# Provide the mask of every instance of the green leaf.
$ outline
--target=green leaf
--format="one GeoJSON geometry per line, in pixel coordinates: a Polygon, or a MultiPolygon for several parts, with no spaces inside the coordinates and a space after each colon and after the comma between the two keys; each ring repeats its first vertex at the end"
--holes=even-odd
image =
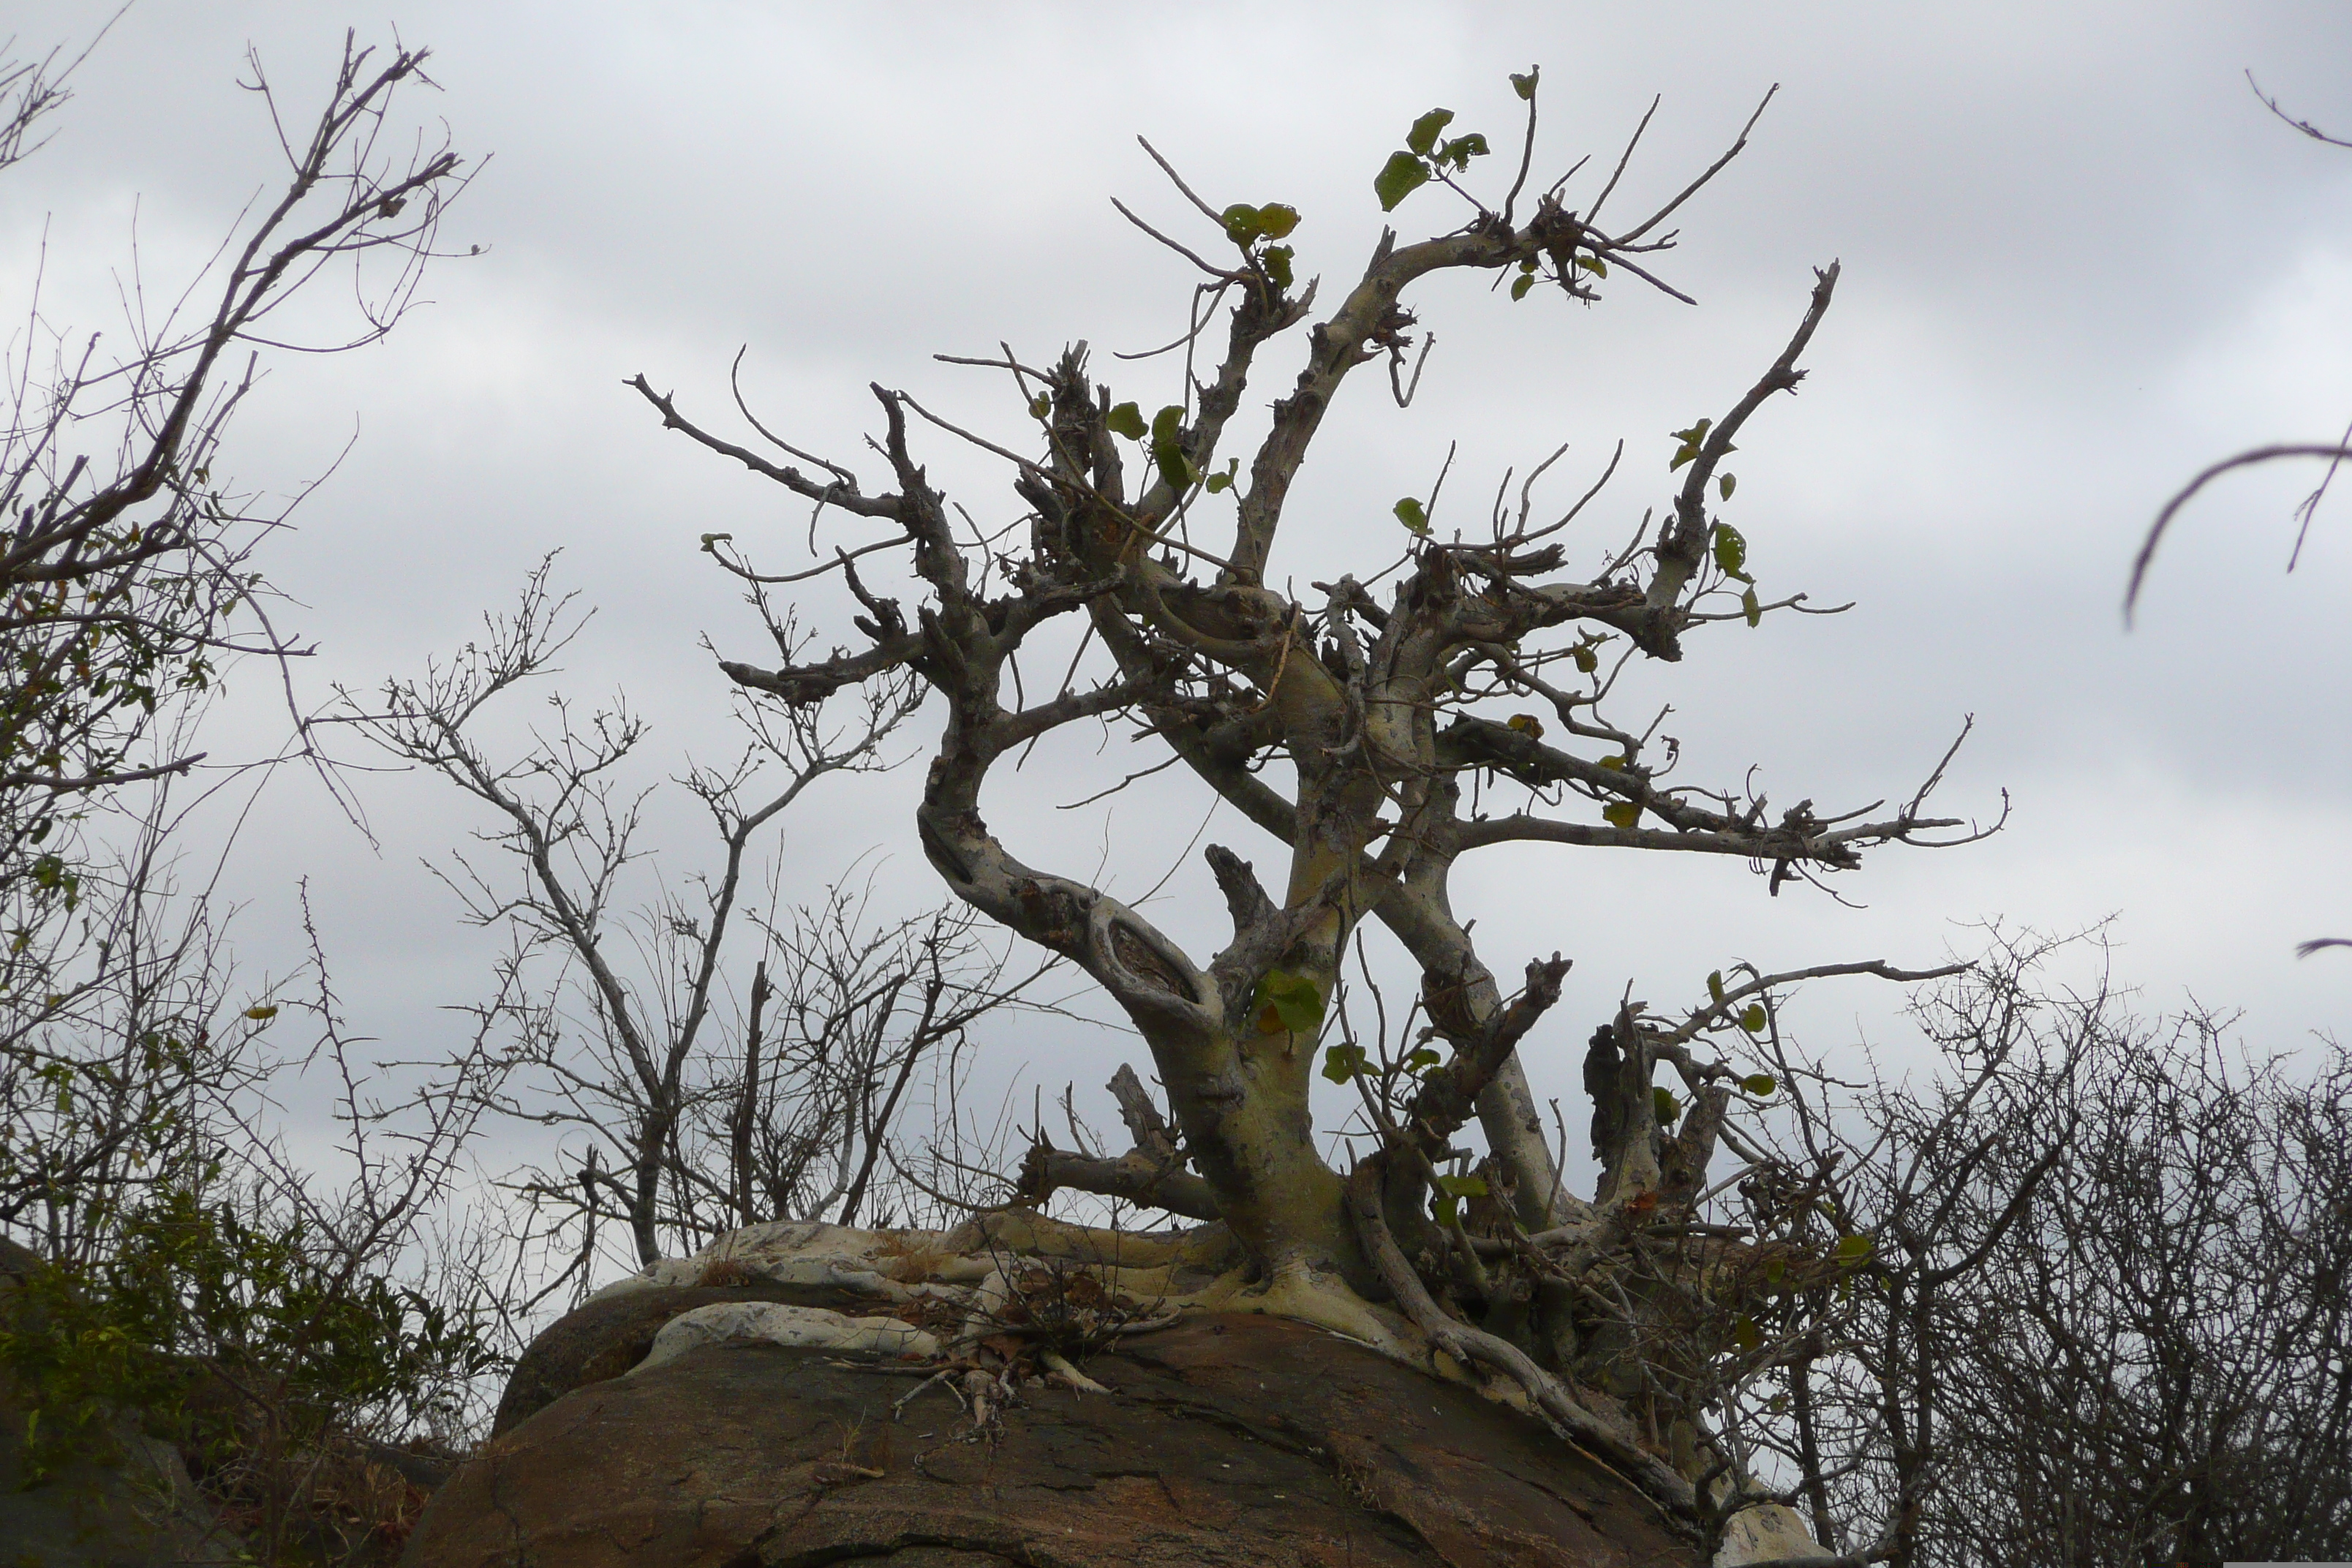
{"type": "Polygon", "coordinates": [[[1717,483],[1720,499],[1727,500],[1731,498],[1736,489],[1736,476],[1727,471],[1719,476],[1717,483]]]}
{"type": "Polygon", "coordinates": [[[1393,211],[1402,199],[1429,180],[1429,171],[1421,160],[1411,153],[1400,152],[1391,155],[1375,178],[1375,191],[1383,211],[1393,211]]]}
{"type": "Polygon", "coordinates": [[[1532,100],[1538,88],[1539,74],[1539,66],[1533,66],[1528,74],[1510,73],[1509,79],[1517,96],[1523,100],[1532,100]]]}
{"type": "Polygon", "coordinates": [[[734,536],[730,532],[712,532],[700,535],[701,548],[704,552],[715,553],[715,546],[717,542],[731,541],[734,536]]]}
{"type": "Polygon", "coordinates": [[[1574,267],[1605,279],[1608,276],[1608,269],[1604,260],[1597,256],[1576,255],[1572,258],[1574,267]]]}
{"type": "MultiPolygon", "coordinates": [[[[1767,1012],[1761,1003],[1751,1003],[1740,1015],[1738,1021],[1742,1029],[1750,1034],[1759,1034],[1764,1030],[1769,1021],[1767,1012]]],[[[1769,1093],[1769,1089],[1760,1092],[1769,1093]]]]}
{"type": "Polygon", "coordinates": [[[1706,979],[1706,984],[1711,999],[1719,1005],[1725,1001],[1727,991],[1720,970],[1710,973],[1706,979]]]}
{"type": "Polygon", "coordinates": [[[1510,299],[1515,301],[1522,300],[1530,290],[1535,281],[1533,273],[1523,273],[1514,280],[1509,292],[1510,299]]]}
{"type": "Polygon", "coordinates": [[[1442,1059],[1439,1052],[1427,1047],[1420,1047],[1410,1053],[1402,1065],[1404,1070],[1417,1076],[1438,1065],[1442,1059]]]}
{"type": "Polygon", "coordinates": [[[1573,662],[1580,672],[1590,675],[1596,672],[1598,661],[1596,654],[1591,646],[1580,644],[1570,648],[1570,653],[1573,662]]]}
{"type": "Polygon", "coordinates": [[[1267,277],[1279,290],[1288,290],[1294,284],[1293,258],[1294,252],[1292,247],[1285,246],[1270,246],[1260,254],[1259,260],[1267,277]]]}
{"type": "Polygon", "coordinates": [[[1457,171],[1466,170],[1470,159],[1488,154],[1490,151],[1486,138],[1480,133],[1471,133],[1445,142],[1434,156],[1439,163],[1451,163],[1457,171]]]}
{"type": "Polygon", "coordinates": [[[1841,1238],[1832,1251],[1832,1258],[1841,1268],[1853,1268],[1867,1260],[1874,1252],[1874,1245],[1869,1237],[1859,1235],[1850,1235],[1841,1238]]]}
{"type": "Polygon", "coordinates": [[[1236,244],[1246,247],[1265,232],[1260,209],[1246,204],[1233,204],[1219,216],[1228,236],[1236,244]]]}
{"type": "Polygon", "coordinates": [[[1285,204],[1275,203],[1266,205],[1257,209],[1257,231],[1267,238],[1279,240],[1286,237],[1297,226],[1300,220],[1300,215],[1297,209],[1285,204]]]}
{"type": "Polygon", "coordinates": [[[1418,537],[1427,537],[1430,531],[1430,523],[1423,504],[1418,499],[1408,496],[1398,500],[1392,509],[1393,514],[1407,530],[1418,537]]]}
{"type": "Polygon", "coordinates": [[[1748,1094],[1759,1098],[1769,1097],[1777,1090],[1777,1081],[1771,1075],[1759,1073],[1747,1076],[1740,1080],[1740,1085],[1748,1094]]]}
{"type": "Polygon", "coordinates": [[[1437,1175],[1434,1183],[1440,1193],[1433,1206],[1440,1222],[1450,1226],[1457,1222],[1460,1200],[1468,1197],[1488,1196],[1489,1188],[1484,1179],[1475,1175],[1437,1175]]]}
{"type": "Polygon", "coordinates": [[[1752,1318],[1743,1315],[1735,1320],[1732,1335],[1734,1343],[1743,1352],[1752,1352],[1759,1348],[1763,1342],[1761,1331],[1752,1318]]]}
{"type": "Polygon", "coordinates": [[[1106,426],[1112,433],[1132,440],[1141,440],[1146,433],[1146,426],[1136,402],[1120,403],[1111,409],[1106,417],[1106,426]]]}
{"type": "Polygon", "coordinates": [[[1415,121],[1409,131],[1406,144],[1412,153],[1425,155],[1432,152],[1441,132],[1454,118],[1454,111],[1441,108],[1432,110],[1415,121]]]}
{"type": "Polygon", "coordinates": [[[1205,489],[1212,494],[1220,493],[1233,487],[1237,478],[1238,458],[1229,458],[1228,466],[1225,470],[1209,475],[1205,482],[1205,489]]]}
{"type": "Polygon", "coordinates": [[[1321,1026],[1325,1006],[1323,996],[1312,980],[1278,969],[1271,969],[1260,980],[1252,1009],[1258,1015],[1258,1026],[1263,1033],[1312,1033],[1321,1026]]]}
{"type": "Polygon", "coordinates": [[[1747,623],[1752,628],[1760,626],[1761,605],[1754,588],[1750,586],[1742,593],[1742,604],[1747,623]]]}
{"type": "Polygon", "coordinates": [[[1728,575],[1744,582],[1752,581],[1744,570],[1747,554],[1747,546],[1743,535],[1730,524],[1718,521],[1713,527],[1713,554],[1716,564],[1728,575]]]}
{"type": "Polygon", "coordinates": [[[1328,1048],[1321,1075],[1335,1084],[1345,1084],[1365,1069],[1366,1062],[1365,1054],[1360,1046],[1340,1043],[1328,1048]]]}
{"type": "Polygon", "coordinates": [[[1171,484],[1181,488],[1198,481],[1201,473],[1184,451],[1181,444],[1183,408],[1180,405],[1166,405],[1155,415],[1150,430],[1152,458],[1171,484]]]}
{"type": "Polygon", "coordinates": [[[1701,418],[1693,427],[1671,433],[1672,437],[1680,443],[1675,457],[1670,464],[1670,472],[1695,459],[1700,454],[1712,423],[1711,418],[1701,418]]]}
{"type": "Polygon", "coordinates": [[[1033,399],[1029,406],[1029,411],[1032,417],[1041,421],[1045,420],[1051,413],[1051,402],[1048,395],[1041,394],[1033,399]]]}
{"type": "Polygon", "coordinates": [[[1636,802],[1620,802],[1604,806],[1602,815],[1607,822],[1621,828],[1631,829],[1637,826],[1641,809],[1636,802]]]}
{"type": "Polygon", "coordinates": [[[1681,1104],[1672,1091],[1663,1086],[1653,1086],[1654,1111],[1660,1125],[1664,1126],[1673,1124],[1681,1115],[1681,1104]]]}
{"type": "Polygon", "coordinates": [[[1775,1257],[1767,1262],[1762,1270],[1763,1277],[1768,1284],[1777,1284],[1786,1276],[1787,1270],[1786,1259],[1775,1257]]]}

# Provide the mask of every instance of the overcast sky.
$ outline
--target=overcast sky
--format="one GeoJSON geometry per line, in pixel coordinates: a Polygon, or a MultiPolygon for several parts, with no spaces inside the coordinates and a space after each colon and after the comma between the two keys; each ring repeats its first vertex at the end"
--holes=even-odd
{"type": "MultiPolygon", "coordinates": [[[[1123,223],[1111,195],[1170,227],[1202,229],[1134,142],[1146,135],[1213,202],[1286,200],[1302,210],[1298,268],[1344,287],[1380,233],[1370,178],[1414,115],[1441,104],[1503,146],[1517,133],[1507,72],[1544,66],[1539,168],[1612,158],[1654,94],[1664,98],[1617,206],[1658,200],[1706,164],[1778,82],[1748,151],[1683,213],[1684,243],[1661,266],[1696,309],[1620,280],[1592,310],[1442,280],[1416,301],[1440,342],[1409,414],[1368,380],[1349,386],[1293,500],[1280,576],[1378,569],[1398,543],[1389,503],[1426,489],[1452,440],[1461,505],[1565,439],[1560,499],[1627,441],[1626,467],[1570,548],[1582,575],[1669,491],[1667,432],[1733,402],[1786,341],[1818,265],[1844,266],[1805,388],[1749,425],[1731,506],[1764,589],[1856,605],[1844,616],[1713,629],[1636,687],[1684,742],[1684,781],[1734,785],[1752,763],[1773,800],[1842,810],[1910,792],[1962,723],[1978,725],[1938,798],[1960,816],[2013,816],[1998,838],[1948,853],[1883,849],[1838,884],[1858,910],[1715,859],[1532,847],[1460,879],[1498,972],[1557,948],[1578,961],[1561,1013],[1528,1054],[1540,1093],[1570,1093],[1584,1036],[1622,992],[1677,1003],[1724,962],[1936,961],[1989,917],[2063,931],[2114,918],[2116,971],[2152,1012],[2198,1001],[2240,1010],[2250,1047],[2288,1051],[2340,1018],[2352,957],[2294,958],[2298,939],[2352,931],[2347,604],[2352,601],[2352,492],[2323,512],[2295,575],[2283,575],[2308,469],[2236,478],[2195,504],[2160,559],[2135,632],[2118,613],[2127,562],[2164,497],[2209,459],[2268,438],[2329,439],[2352,417],[2352,155],[2304,139],[2263,109],[2245,71],[2297,115],[2352,135],[2352,10],[2319,4],[1214,5],[406,5],[389,16],[445,89],[412,100],[480,169],[444,234],[485,254],[436,269],[422,309],[384,345],[336,359],[280,360],[232,438],[241,480],[287,489],[357,445],[267,563],[322,651],[301,673],[308,697],[415,670],[506,601],[543,552],[600,612],[563,679],[583,700],[622,688],[655,724],[647,782],[724,750],[726,691],[698,639],[758,659],[761,629],[695,545],[719,530],[782,567],[799,546],[806,509],[666,435],[622,381],[641,371],[719,423],[736,348],[762,417],[798,444],[856,461],[877,379],[1009,439],[1024,426],[1001,381],[929,359],[1009,343],[1034,363],[1084,337],[1125,398],[1175,401],[1174,368],[1109,362],[1181,330],[1187,268],[1123,223]]],[[[249,41],[291,106],[313,102],[344,25],[388,40],[387,18],[315,5],[142,0],[85,65],[53,143],[0,186],[0,277],[16,314],[46,231],[49,316],[106,328],[134,234],[150,284],[188,275],[275,170],[267,121],[235,84],[249,41]]],[[[416,866],[478,822],[446,786],[380,775],[364,783],[376,850],[298,778],[275,785],[230,871],[256,972],[288,963],[291,887],[307,873],[355,1024],[413,1047],[486,986],[490,948],[416,866]]],[[[1086,735],[995,794],[991,821],[1030,860],[1138,896],[1168,871],[1208,804],[1171,774],[1086,811],[1053,812],[1137,764],[1141,751],[1086,735]]],[[[795,810],[782,848],[795,885],[814,889],[865,855],[905,907],[939,892],[913,841],[906,773],[834,787],[795,810]]],[[[1067,1031],[999,1042],[995,1070],[1033,1053],[1038,1079],[1099,1084],[1128,1047],[1067,1031]]],[[[1807,997],[1813,1044],[1895,1036],[1886,995],[1850,986],[1807,997]]],[[[1000,471],[938,439],[932,470],[983,521],[1017,514],[1000,471]]],[[[1178,934],[1213,950],[1220,908],[1196,854],[1151,908],[1178,934]]],[[[17,53],[86,39],[109,6],[17,1],[17,53]]],[[[1397,214],[1408,232],[1457,222],[1438,192],[1397,214]]],[[[1297,365],[1293,341],[1262,357],[1257,407],[1297,365]]],[[[667,812],[654,835],[692,868],[692,819],[667,812]]],[[[1208,832],[1265,863],[1272,847],[1224,816],[1208,832]]]]}

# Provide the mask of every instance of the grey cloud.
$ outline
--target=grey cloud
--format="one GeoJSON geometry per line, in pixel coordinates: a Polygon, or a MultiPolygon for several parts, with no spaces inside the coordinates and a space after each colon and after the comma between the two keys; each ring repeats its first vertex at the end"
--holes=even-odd
{"type": "MultiPolygon", "coordinates": [[[[2004,839],[1943,857],[1882,856],[1850,884],[1868,914],[1763,894],[1738,868],[1566,856],[1494,868],[1488,920],[1499,941],[1580,956],[1570,1001],[1589,1013],[1633,976],[1657,996],[1726,956],[1927,958],[1979,914],[2069,923],[2122,909],[2126,967],[2166,1004],[2189,985],[2277,1047],[2333,1018],[2340,989],[2287,944],[2352,922],[2352,900],[2295,868],[2352,837],[2340,693],[2352,513],[2327,519],[2302,574],[2279,576],[2299,475],[2249,479],[2205,500],[2161,560],[2142,631],[2125,637],[2116,607],[2131,545],[2173,484],[2247,437],[2246,386],[2310,387],[2299,436],[2332,435],[2352,413],[2352,363],[2341,344],[2294,338],[2232,350],[2313,258],[2352,258],[2352,156],[2295,137],[2247,92],[2246,66],[2300,114],[2352,132],[2352,16],[2323,4],[1916,7],[1856,5],[1183,7],[1155,16],[1093,6],[410,6],[403,35],[436,46],[447,92],[426,106],[470,154],[496,153],[449,230],[490,253],[436,271],[433,308],[364,358],[282,364],[238,447],[240,469],[289,484],[362,434],[277,568],[328,640],[310,689],[415,668],[554,545],[602,615],[569,679],[583,696],[624,685],[674,745],[721,745],[724,700],[695,637],[754,654],[756,628],[692,549],[711,521],[782,551],[806,513],[667,435],[618,384],[640,369],[717,416],[738,344],[763,415],[808,446],[855,457],[880,378],[993,430],[1015,427],[999,384],[928,360],[1009,340],[1034,357],[1084,336],[1131,396],[1173,390],[1171,366],[1118,367],[1103,354],[1163,341],[1182,324],[1187,268],[1117,219],[1110,195],[1174,226],[1187,214],[1131,141],[1148,133],[1215,198],[1297,202],[1302,264],[1343,280],[1380,230],[1368,177],[1413,112],[1443,101],[1505,143],[1507,70],[1546,65],[1544,157],[1612,156],[1655,91],[1666,97],[1620,205],[1655,199],[1717,153],[1771,81],[1783,83],[1748,153],[1690,207],[1667,274],[1702,300],[1696,311],[1620,283],[1592,312],[1441,287],[1425,302],[1441,343],[1410,416],[1357,387],[1295,506],[1298,578],[1395,542],[1386,509],[1464,440],[1450,503],[1480,508],[1503,471],[1570,438],[1580,475],[1625,437],[1628,467],[1577,548],[1591,559],[1664,494],[1664,432],[1734,398],[1785,337],[1816,263],[1847,268],[1807,390],[1759,419],[1733,507],[1771,584],[1859,603],[1844,620],[1724,628],[1642,689],[1677,707],[1695,778],[1727,782],[1760,761],[1776,796],[1861,802],[1908,788],[1971,710],[1980,731],[1947,787],[1965,813],[2019,804],[2004,839]],[[1658,953],[1671,915],[1692,956],[1658,953]]],[[[268,174],[266,133],[230,79],[249,37],[298,102],[341,27],[312,5],[286,3],[138,7],[95,57],[58,143],[12,175],[0,226],[21,251],[40,211],[75,212],[76,268],[110,262],[134,191],[185,234],[209,233],[268,174]]],[[[333,868],[326,899],[390,1027],[428,1037],[469,959],[446,904],[405,867],[458,818],[446,808],[393,808],[380,861],[326,826],[252,858],[248,944],[266,952],[299,857],[333,868]]],[[[791,853],[813,878],[903,822],[899,777],[817,801],[791,853]]],[[[1123,887],[1149,887],[1202,807],[1179,789],[1116,801],[1109,864],[1123,887]]],[[[1103,816],[1006,797],[1005,831],[1097,857],[1103,816]]],[[[1002,474],[938,437],[928,456],[976,515],[1009,516],[1002,474]]],[[[1115,777],[1126,747],[1086,741],[1051,762],[1071,799],[1115,777]]],[[[12,24],[28,44],[87,31],[88,5],[31,5],[12,24]]],[[[1101,1045],[1073,1036],[1041,1072],[1093,1074],[1101,1045]]],[[[909,898],[931,893],[903,832],[887,875],[909,898]]],[[[1843,994],[1819,1003],[1830,1035],[1885,1004],[1843,994]]],[[[1434,192],[1400,221],[1449,222],[1434,192]]]]}

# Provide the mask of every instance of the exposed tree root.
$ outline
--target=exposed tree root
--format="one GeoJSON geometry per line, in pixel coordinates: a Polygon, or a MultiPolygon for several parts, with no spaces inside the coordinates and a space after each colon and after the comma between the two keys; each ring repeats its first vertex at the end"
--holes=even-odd
{"type": "Polygon", "coordinates": [[[1577,1401],[1561,1382],[1509,1342],[1453,1319],[1441,1309],[1396,1246],[1381,1213],[1378,1156],[1360,1163],[1349,1182],[1349,1207],[1364,1250],[1406,1314],[1433,1345],[1464,1363],[1486,1365],[1510,1375],[1526,1392],[1538,1412],[1561,1436],[1601,1458],[1647,1493],[1679,1514],[1690,1517],[1697,1512],[1696,1489],[1691,1481],[1656,1457],[1647,1453],[1577,1401]]]}
{"type": "Polygon", "coordinates": [[[767,1225],[734,1232],[690,1259],[660,1261],[603,1293],[698,1281],[712,1274],[824,1283],[870,1296],[933,1331],[904,1342],[940,1344],[947,1376],[983,1344],[1033,1341],[1036,1372],[1088,1393],[1112,1394],[1080,1372],[1070,1355],[1121,1333],[1150,1331],[1194,1310],[1257,1312],[1302,1321],[1373,1349],[1390,1359],[1451,1381],[1481,1382],[1471,1368],[1486,1367],[1509,1379],[1486,1392],[1530,1409],[1559,1436],[1605,1463],[1669,1510],[1687,1519],[1698,1514],[1693,1483],[1577,1400],[1565,1384],[1509,1342],[1447,1316],[1400,1252],[1379,1210],[1379,1166],[1367,1161],[1349,1182],[1349,1208],[1366,1254],[1396,1299],[1398,1310],[1365,1301],[1336,1273],[1297,1265],[1254,1281],[1240,1264],[1211,1272],[1235,1254],[1221,1226],[1157,1236],[1076,1226],[1021,1210],[991,1211],[948,1231],[872,1231],[813,1223],[767,1225]],[[1038,1308],[1041,1291],[1088,1302],[1083,1324],[1038,1308]]]}

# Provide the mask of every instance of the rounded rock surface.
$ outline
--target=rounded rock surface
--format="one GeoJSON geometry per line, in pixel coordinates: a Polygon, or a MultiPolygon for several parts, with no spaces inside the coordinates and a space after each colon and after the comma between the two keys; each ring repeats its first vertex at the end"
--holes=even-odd
{"type": "Polygon", "coordinates": [[[1196,1315],[1085,1358],[1085,1372],[1115,1391],[1107,1397],[1033,1383],[980,1434],[953,1393],[915,1370],[767,1344],[708,1344],[632,1375],[576,1387],[484,1447],[436,1494],[403,1561],[418,1568],[799,1568],[849,1560],[908,1568],[1697,1568],[1700,1548],[1628,1485],[1519,1413],[1299,1323],[1246,1314],[1196,1315]]]}

